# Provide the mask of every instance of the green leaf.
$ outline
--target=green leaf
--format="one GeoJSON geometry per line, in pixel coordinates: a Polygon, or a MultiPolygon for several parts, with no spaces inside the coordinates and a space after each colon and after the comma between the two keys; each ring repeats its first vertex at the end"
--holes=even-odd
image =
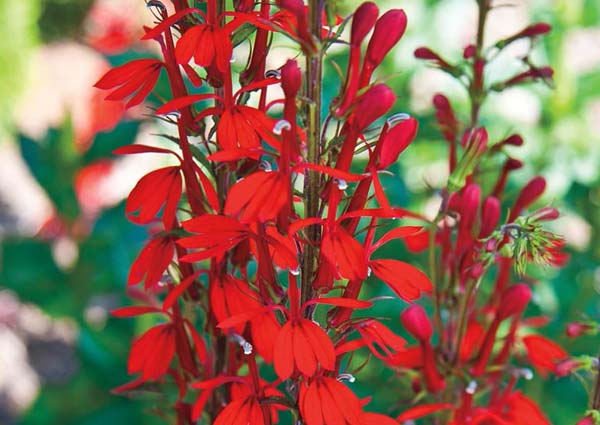
{"type": "Polygon", "coordinates": [[[112,151],[122,146],[133,143],[138,132],[141,122],[139,121],[125,121],[120,123],[117,127],[110,131],[97,134],[90,149],[83,155],[83,163],[86,165],[100,159],[112,157],[112,151]]]}
{"type": "Polygon", "coordinates": [[[67,120],[61,129],[51,129],[41,141],[37,142],[21,135],[18,139],[23,157],[31,172],[53,202],[58,213],[67,220],[74,221],[79,215],[79,205],[75,194],[73,182],[75,174],[79,167],[79,156],[74,147],[73,130],[70,120],[67,120]]]}

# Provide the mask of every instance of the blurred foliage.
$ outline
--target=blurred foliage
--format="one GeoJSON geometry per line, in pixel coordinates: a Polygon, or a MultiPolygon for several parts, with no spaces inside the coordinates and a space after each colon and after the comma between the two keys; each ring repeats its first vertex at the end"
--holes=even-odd
{"type": "Polygon", "coordinates": [[[10,129],[14,105],[20,92],[25,86],[27,79],[22,77],[27,76],[27,66],[32,50],[37,43],[38,31],[36,24],[39,14],[39,0],[27,0],[15,2],[8,0],[0,0],[0,94],[0,137],[4,136],[5,132],[10,129]]]}
{"type": "MultiPolygon", "coordinates": [[[[542,61],[554,65],[556,72],[554,91],[537,86],[523,89],[527,95],[539,100],[540,116],[536,122],[514,122],[498,98],[492,97],[483,112],[483,119],[496,139],[513,130],[525,135],[526,145],[514,155],[527,160],[527,167],[509,184],[513,191],[535,173],[548,177],[549,189],[544,201],[589,224],[589,245],[571,249],[571,262],[559,272],[544,270],[530,314],[551,314],[552,321],[544,332],[574,354],[598,354],[598,339],[590,336],[571,341],[563,337],[565,324],[586,315],[597,320],[600,315],[600,234],[600,135],[592,130],[591,106],[600,104],[600,66],[580,72],[570,63],[573,35],[586,30],[600,31],[600,3],[596,0],[532,0],[532,21],[543,20],[552,23],[555,32],[537,49],[542,61]]],[[[23,302],[35,303],[53,317],[69,317],[78,324],[77,354],[80,364],[76,375],[67,384],[45,384],[38,398],[22,419],[22,424],[152,424],[161,422],[141,412],[152,409],[153,401],[134,401],[111,395],[109,390],[127,381],[126,362],[130,341],[141,322],[110,319],[103,325],[86,320],[85,309],[95,305],[113,307],[126,304],[124,290],[128,269],[146,236],[145,230],[126,221],[123,204],[102,213],[87,236],[77,239],[78,257],[74,265],[65,269],[56,266],[49,240],[16,238],[2,241],[0,285],[17,293],[23,302]]],[[[0,132],[9,125],[10,109],[22,85],[29,55],[39,36],[43,41],[77,37],[91,0],[67,0],[19,1],[0,0],[0,132]]],[[[62,216],[73,223],[81,214],[73,188],[74,174],[82,167],[109,155],[115,147],[133,142],[139,122],[122,122],[115,130],[97,135],[90,149],[82,155],[74,150],[72,126],[68,120],[61,128],[50,130],[42,140],[18,139],[22,154],[32,173],[62,216]]],[[[398,94],[397,111],[413,111],[415,102],[412,84],[427,70],[412,58],[412,49],[423,44],[447,47],[444,31],[428,31],[453,5],[470,6],[471,0],[423,0],[406,3],[410,21],[408,32],[393,58],[385,63],[378,75],[394,75],[388,81],[398,94]]],[[[396,176],[381,177],[393,203],[422,211],[433,195],[431,171],[442,167],[447,149],[434,124],[433,109],[419,111],[420,130],[417,142],[401,157],[396,176]]],[[[586,393],[576,378],[545,381],[538,377],[526,384],[528,393],[538,400],[555,424],[573,423],[586,408],[586,393]]],[[[376,393],[370,411],[404,403],[411,395],[380,389],[400,387],[392,375],[375,361],[362,371],[353,387],[362,398],[376,393]]],[[[425,261],[408,253],[401,243],[388,243],[379,254],[414,261],[425,269],[425,261]]],[[[396,318],[404,304],[398,300],[379,302],[372,315],[396,318]]],[[[325,75],[324,94],[329,98],[335,97],[340,79],[332,70],[325,75]]],[[[373,279],[364,288],[366,298],[390,294],[388,289],[373,279]]],[[[447,93],[461,114],[467,114],[465,99],[458,90],[450,86],[447,93]]],[[[141,55],[138,51],[108,58],[114,66],[141,55]]],[[[347,59],[342,48],[327,57],[344,67],[347,59]]],[[[463,46],[455,45],[455,51],[439,50],[449,57],[458,57],[463,46]]],[[[356,365],[367,359],[362,351],[352,359],[356,365]]],[[[397,319],[386,324],[402,334],[397,319]]],[[[162,83],[156,91],[165,97],[168,91],[162,83]]],[[[398,2],[382,1],[381,6],[399,6],[398,2]]],[[[342,12],[350,11],[350,0],[341,6],[342,12]]]]}

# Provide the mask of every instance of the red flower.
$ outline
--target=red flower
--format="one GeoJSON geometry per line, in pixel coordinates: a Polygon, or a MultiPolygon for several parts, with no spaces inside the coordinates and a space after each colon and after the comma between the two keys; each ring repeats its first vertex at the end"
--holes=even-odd
{"type": "Polygon", "coordinates": [[[128,371],[130,374],[137,373],[141,373],[144,380],[158,379],[166,373],[175,353],[176,343],[175,327],[171,324],[162,324],[153,327],[135,341],[132,346],[128,364],[128,371]]]}
{"type": "Polygon", "coordinates": [[[152,90],[158,79],[163,63],[155,59],[137,59],[116,68],[109,70],[94,86],[104,90],[116,89],[104,99],[108,100],[121,100],[131,96],[126,105],[127,108],[134,106],[142,102],[152,90]]]}
{"type": "Polygon", "coordinates": [[[307,425],[364,425],[365,417],[359,400],[354,393],[343,384],[335,379],[328,377],[319,376],[311,380],[308,385],[302,384],[300,388],[299,405],[301,415],[307,425]]]}
{"type": "Polygon", "coordinates": [[[263,222],[275,219],[281,210],[287,203],[291,203],[291,191],[289,179],[285,174],[278,172],[258,171],[238,181],[229,191],[224,209],[224,213],[228,215],[236,215],[241,212],[239,218],[242,223],[251,223],[257,221],[263,222]]]}
{"type": "Polygon", "coordinates": [[[336,347],[336,354],[341,354],[361,347],[366,345],[375,356],[385,361],[392,361],[399,352],[403,352],[406,341],[401,337],[395,334],[387,327],[380,322],[374,319],[367,319],[361,322],[353,324],[352,327],[357,330],[361,337],[360,339],[347,342],[336,347]]]}
{"type": "Polygon", "coordinates": [[[365,252],[363,246],[354,238],[340,225],[335,225],[325,231],[322,240],[321,247],[321,251],[325,259],[337,268],[339,275],[344,278],[352,280],[362,280],[366,278],[368,272],[365,252]]]}
{"type": "Polygon", "coordinates": [[[233,400],[227,404],[214,421],[214,425],[245,425],[249,424],[258,425],[264,425],[265,422],[261,406],[256,395],[252,394],[245,398],[233,400]]]}
{"type": "Polygon", "coordinates": [[[260,147],[262,138],[273,144],[278,145],[278,143],[272,134],[273,122],[265,113],[255,108],[243,105],[235,105],[226,109],[221,113],[217,127],[217,140],[222,149],[249,148],[260,147]]]}
{"type": "Polygon", "coordinates": [[[164,205],[163,217],[162,218],[165,229],[168,230],[173,226],[178,203],[182,192],[182,178],[179,166],[171,166],[152,171],[140,179],[127,198],[126,207],[126,213],[131,221],[140,224],[145,224],[150,222],[164,205]],[[135,211],[139,214],[134,215],[135,211]]]}
{"type": "MultiPolygon", "coordinates": [[[[221,277],[212,279],[209,286],[209,297],[211,309],[218,323],[230,317],[235,316],[244,312],[262,307],[261,303],[258,300],[258,295],[249,286],[245,281],[229,275],[225,275],[221,277]]],[[[243,322],[234,327],[238,334],[242,334],[244,326],[243,322]]]]}
{"type": "Polygon", "coordinates": [[[554,372],[558,362],[567,358],[569,354],[558,345],[552,341],[540,335],[529,335],[522,338],[526,349],[530,362],[542,376],[546,376],[550,372],[554,372]]]}
{"type": "Polygon", "coordinates": [[[425,274],[413,266],[398,260],[388,259],[370,260],[369,265],[374,274],[383,281],[402,299],[409,302],[419,298],[422,292],[430,293],[433,289],[431,282],[425,274]]]}
{"type": "Polygon", "coordinates": [[[423,373],[426,386],[429,392],[435,393],[441,390],[445,387],[445,382],[437,369],[434,352],[430,342],[433,333],[431,324],[423,308],[416,304],[413,304],[402,312],[400,317],[403,325],[410,334],[417,339],[421,347],[423,358],[423,373]]]}
{"type": "Polygon", "coordinates": [[[194,26],[186,31],[178,41],[175,51],[177,62],[181,64],[187,64],[193,56],[196,65],[207,67],[215,63],[219,71],[225,72],[229,64],[233,49],[232,44],[227,31],[223,28],[205,24],[200,24],[194,26]]]}
{"type": "Polygon", "coordinates": [[[175,245],[173,239],[167,236],[153,238],[142,250],[134,262],[131,266],[127,283],[129,285],[134,285],[144,280],[144,288],[151,288],[159,282],[167,268],[173,259],[175,252],[175,245]]]}
{"type": "Polygon", "coordinates": [[[310,320],[302,318],[294,318],[289,321],[281,328],[275,341],[274,364],[275,370],[280,379],[284,380],[290,377],[296,369],[306,376],[313,376],[319,365],[322,369],[335,370],[335,352],[333,344],[323,329],[310,320]]]}
{"type": "Polygon", "coordinates": [[[179,239],[176,243],[185,248],[199,248],[204,250],[189,254],[181,258],[185,261],[190,262],[200,261],[209,258],[216,257],[220,257],[228,251],[243,241],[248,239],[250,231],[245,225],[233,218],[217,215],[212,215],[208,214],[183,222],[184,229],[190,232],[196,233],[196,235],[179,239]]]}
{"type": "Polygon", "coordinates": [[[510,424],[517,425],[550,425],[551,423],[542,412],[537,404],[530,399],[523,395],[520,391],[517,391],[512,393],[505,401],[505,405],[501,408],[507,408],[508,412],[506,416],[510,424]]]}

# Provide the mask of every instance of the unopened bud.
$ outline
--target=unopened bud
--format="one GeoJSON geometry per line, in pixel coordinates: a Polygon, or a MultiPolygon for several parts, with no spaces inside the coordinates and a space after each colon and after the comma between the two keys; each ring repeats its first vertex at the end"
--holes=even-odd
{"type": "Polygon", "coordinates": [[[400,9],[391,9],[379,18],[376,23],[373,34],[369,42],[365,58],[365,61],[369,63],[372,68],[376,68],[383,60],[385,56],[394,46],[400,39],[404,33],[407,23],[407,18],[405,12],[400,9]]]}
{"type": "Polygon", "coordinates": [[[530,287],[523,283],[518,283],[508,288],[503,295],[497,313],[498,320],[504,320],[512,316],[514,316],[523,312],[530,300],[532,295],[530,287]]]}
{"type": "Polygon", "coordinates": [[[414,303],[403,311],[400,316],[401,321],[406,330],[421,343],[428,342],[432,336],[432,327],[429,319],[426,314],[425,310],[420,306],[414,303]]]}
{"type": "Polygon", "coordinates": [[[350,44],[355,47],[360,45],[366,36],[376,24],[379,11],[377,6],[372,2],[365,2],[358,7],[353,16],[351,32],[350,44]]]}

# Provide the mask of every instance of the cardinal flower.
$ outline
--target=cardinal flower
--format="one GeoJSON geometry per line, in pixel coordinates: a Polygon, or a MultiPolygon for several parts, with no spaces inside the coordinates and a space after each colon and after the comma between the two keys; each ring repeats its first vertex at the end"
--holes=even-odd
{"type": "Polygon", "coordinates": [[[557,344],[545,337],[538,335],[529,335],[522,338],[525,346],[529,360],[539,373],[545,376],[550,372],[554,372],[558,363],[568,357],[568,353],[557,344]]]}
{"type": "Polygon", "coordinates": [[[318,366],[326,370],[334,370],[335,364],[335,352],[333,344],[323,329],[310,320],[303,318],[294,318],[286,323],[280,330],[275,343],[274,364],[276,372],[280,379],[284,380],[290,377],[296,369],[306,376],[314,376],[318,366]]]}
{"type": "Polygon", "coordinates": [[[127,198],[126,209],[126,213],[131,221],[140,224],[145,224],[151,222],[164,204],[163,222],[166,229],[171,229],[182,190],[182,178],[179,166],[170,166],[153,171],[144,176],[136,185],[127,198]]]}
{"type": "Polygon", "coordinates": [[[128,371],[130,374],[137,373],[141,373],[144,380],[158,379],[166,373],[171,362],[175,354],[176,344],[176,339],[175,328],[171,323],[158,325],[153,327],[135,341],[132,346],[128,364],[128,371]]]}
{"type": "Polygon", "coordinates": [[[406,330],[417,339],[421,348],[423,357],[423,373],[426,386],[428,390],[433,393],[440,391],[445,387],[445,382],[437,369],[434,352],[430,342],[432,335],[432,329],[431,324],[423,308],[416,304],[413,304],[401,313],[401,321],[406,330]]]}
{"type": "Polygon", "coordinates": [[[127,283],[129,285],[134,285],[143,280],[145,288],[150,288],[154,286],[159,282],[167,268],[173,259],[175,252],[175,244],[173,238],[168,236],[159,236],[150,240],[147,245],[143,248],[131,267],[127,283]]]}
{"type": "Polygon", "coordinates": [[[395,334],[387,327],[380,322],[374,319],[367,319],[350,325],[360,334],[360,339],[350,341],[346,343],[336,346],[336,354],[340,354],[365,346],[377,357],[385,361],[392,361],[398,353],[404,351],[406,341],[401,337],[395,334]]]}
{"type": "Polygon", "coordinates": [[[318,376],[311,380],[309,384],[301,384],[299,399],[299,406],[302,417],[307,425],[321,425],[328,424],[351,425],[364,425],[365,421],[365,414],[363,413],[360,401],[354,393],[347,387],[336,379],[322,376],[318,376]]]}
{"type": "MultiPolygon", "coordinates": [[[[419,298],[423,292],[430,293],[433,289],[433,285],[427,276],[421,271],[415,267],[399,260],[391,259],[371,259],[368,264],[374,275],[384,282],[402,299],[410,302],[419,298]]],[[[368,251],[371,254],[388,242],[394,239],[403,239],[420,233],[423,228],[416,226],[406,226],[396,228],[382,236],[375,244],[371,245],[368,251]]]]}
{"type": "Polygon", "coordinates": [[[154,59],[137,59],[108,71],[94,86],[100,89],[105,90],[115,89],[104,99],[114,101],[129,98],[126,104],[127,108],[140,104],[148,95],[154,87],[159,77],[161,69],[164,65],[161,61],[154,59]]]}
{"type": "Polygon", "coordinates": [[[225,72],[228,67],[233,48],[230,38],[231,33],[245,23],[249,23],[269,29],[269,27],[259,22],[254,14],[242,13],[232,13],[236,18],[221,27],[218,23],[224,19],[225,14],[217,15],[217,2],[213,0],[208,0],[206,11],[194,8],[186,8],[168,17],[165,16],[161,23],[146,32],[142,40],[148,40],[158,38],[163,32],[168,31],[171,26],[176,24],[185,17],[191,14],[196,13],[202,16],[204,22],[187,29],[178,41],[175,52],[176,59],[181,64],[187,64],[193,56],[196,64],[204,67],[208,67],[214,64],[220,72],[225,72]]]}
{"type": "Polygon", "coordinates": [[[239,218],[242,223],[251,223],[257,220],[261,222],[275,219],[281,210],[287,203],[291,203],[291,191],[289,179],[284,173],[269,171],[258,171],[237,182],[229,191],[224,209],[224,213],[228,215],[237,215],[239,212],[239,218]]]}
{"type": "Polygon", "coordinates": [[[233,96],[220,97],[212,94],[205,94],[185,96],[168,102],[161,106],[155,113],[164,114],[177,110],[181,110],[196,102],[217,98],[220,102],[220,106],[205,109],[195,117],[199,120],[211,115],[218,116],[217,131],[217,142],[223,150],[235,150],[241,148],[259,148],[262,140],[279,149],[280,143],[273,133],[274,121],[266,115],[263,111],[249,106],[236,104],[240,96],[244,93],[279,83],[277,78],[268,78],[239,89],[233,96]]]}
{"type": "Polygon", "coordinates": [[[183,260],[190,262],[200,261],[209,258],[222,256],[228,251],[243,241],[247,240],[250,235],[250,229],[233,218],[217,215],[208,214],[182,222],[184,229],[195,234],[195,235],[179,239],[178,244],[185,248],[199,248],[203,250],[183,256],[183,260]]]}

